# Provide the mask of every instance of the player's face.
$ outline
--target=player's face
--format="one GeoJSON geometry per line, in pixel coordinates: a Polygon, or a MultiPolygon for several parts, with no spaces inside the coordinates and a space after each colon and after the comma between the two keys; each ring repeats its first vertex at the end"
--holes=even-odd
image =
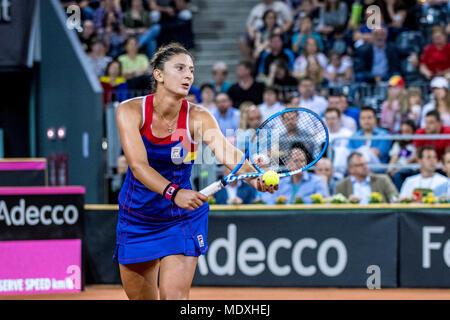
{"type": "Polygon", "coordinates": [[[163,72],[162,73],[162,79],[165,89],[176,94],[181,95],[184,97],[188,95],[191,86],[194,80],[194,67],[193,62],[190,56],[185,54],[179,54],[174,56],[169,60],[165,63],[163,72]]]}

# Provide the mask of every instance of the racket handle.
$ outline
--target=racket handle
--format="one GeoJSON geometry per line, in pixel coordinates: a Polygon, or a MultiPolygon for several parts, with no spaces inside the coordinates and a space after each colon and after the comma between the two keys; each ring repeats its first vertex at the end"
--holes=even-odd
{"type": "Polygon", "coordinates": [[[224,187],[221,181],[217,181],[213,183],[201,190],[200,193],[201,193],[206,196],[210,196],[210,195],[214,194],[220,190],[224,187]]]}

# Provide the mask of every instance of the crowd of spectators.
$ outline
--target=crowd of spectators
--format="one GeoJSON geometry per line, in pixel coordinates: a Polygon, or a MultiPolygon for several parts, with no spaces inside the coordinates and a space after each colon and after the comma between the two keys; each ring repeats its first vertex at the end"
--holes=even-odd
{"type": "Polygon", "coordinates": [[[281,195],[286,197],[286,203],[312,203],[311,195],[319,194],[325,198],[339,194],[361,204],[368,204],[371,193],[378,192],[385,203],[413,197],[414,189],[431,189],[443,195],[450,191],[445,161],[450,152],[450,139],[420,139],[421,134],[450,134],[450,89],[450,6],[447,1],[371,0],[357,1],[317,0],[287,1],[262,0],[249,13],[247,27],[239,41],[242,58],[235,71],[237,80],[233,85],[226,81],[229,71],[224,62],[218,62],[212,69],[212,81],[201,88],[215,94],[215,106],[210,97],[208,103],[221,128],[235,130],[234,143],[242,149],[244,145],[241,140],[248,135],[249,128],[255,128],[272,114],[288,107],[307,107],[322,117],[329,131],[331,143],[327,155],[316,164],[312,170],[281,180],[279,190],[273,194],[250,193],[239,184],[222,192],[219,203],[243,203],[260,202],[273,205],[281,195]],[[360,85],[385,90],[381,100],[376,103],[356,105],[356,96],[360,85]],[[394,134],[418,138],[380,139],[394,134]],[[225,98],[228,103],[227,111],[217,111],[225,98]],[[379,8],[379,16],[370,11],[373,4],[379,8]],[[241,122],[234,120],[240,115],[241,122]]]}
{"type": "MultiPolygon", "coordinates": [[[[238,39],[242,57],[235,70],[229,70],[226,62],[218,61],[212,66],[210,81],[192,87],[188,100],[202,105],[214,115],[222,131],[232,143],[243,149],[242,139],[267,118],[287,106],[309,108],[322,117],[329,130],[330,144],[327,154],[313,169],[280,182],[280,190],[272,195],[251,192],[242,181],[226,189],[215,199],[220,203],[251,203],[258,200],[272,205],[280,195],[288,195],[288,203],[296,202],[299,197],[306,203],[312,203],[311,194],[318,194],[327,197],[340,193],[365,204],[372,192],[379,192],[386,203],[410,196],[416,187],[435,189],[443,194],[450,192],[442,184],[448,185],[450,139],[426,140],[418,138],[391,140],[378,137],[393,135],[450,134],[450,3],[442,0],[415,1],[411,0],[301,0],[262,0],[250,12],[242,36],[238,39]],[[358,90],[364,86],[385,90],[381,100],[371,103],[357,104],[358,90]],[[236,83],[227,81],[230,72],[235,72],[236,83]],[[374,4],[380,10],[372,12],[374,4]]],[[[193,48],[192,15],[187,8],[187,0],[103,0],[99,1],[77,1],[83,10],[83,30],[78,36],[105,91],[105,103],[126,99],[128,90],[147,89],[150,75],[149,60],[158,45],[177,40],[189,48],[193,48]]]]}
{"type": "Polygon", "coordinates": [[[181,43],[188,49],[192,49],[194,45],[194,39],[192,29],[192,13],[188,7],[189,0],[60,0],[65,8],[74,5],[80,6],[82,31],[77,35],[88,57],[88,61],[104,88],[104,104],[115,101],[122,101],[138,93],[148,92],[151,74],[150,61],[159,46],[175,41],[181,43]],[[111,67],[110,62],[115,62],[111,67]]]}

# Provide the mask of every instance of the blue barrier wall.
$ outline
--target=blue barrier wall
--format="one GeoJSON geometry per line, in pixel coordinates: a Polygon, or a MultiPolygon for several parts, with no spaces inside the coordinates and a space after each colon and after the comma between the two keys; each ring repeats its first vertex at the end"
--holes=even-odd
{"type": "MultiPolygon", "coordinates": [[[[381,288],[396,287],[450,287],[450,205],[412,205],[329,206],[275,206],[266,208],[262,206],[211,206],[207,239],[209,250],[205,257],[201,255],[192,285],[213,286],[340,287],[366,287],[368,282],[372,285],[377,284],[375,275],[379,277],[381,288]]],[[[85,233],[87,265],[86,280],[88,284],[121,283],[117,261],[112,260],[116,240],[117,206],[94,206],[86,206],[85,233]]]]}

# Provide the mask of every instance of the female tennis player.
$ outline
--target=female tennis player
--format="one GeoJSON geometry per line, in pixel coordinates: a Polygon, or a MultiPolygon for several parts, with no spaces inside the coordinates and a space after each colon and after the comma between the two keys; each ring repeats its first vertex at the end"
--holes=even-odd
{"type": "MultiPolygon", "coordinates": [[[[170,44],[159,49],[155,54],[151,62],[156,89],[154,94],[125,101],[118,106],[116,116],[122,147],[129,166],[126,177],[119,195],[119,214],[116,247],[114,258],[118,260],[124,289],[129,299],[188,299],[191,284],[197,263],[198,256],[207,252],[208,205],[206,196],[193,190],[190,183],[190,175],[198,144],[204,142],[212,151],[218,160],[231,170],[243,158],[243,153],[230,144],[223,135],[214,117],[203,107],[189,103],[185,99],[194,80],[193,56],[180,44],[170,44]],[[198,136],[198,142],[192,138],[198,136]]],[[[259,191],[272,193],[279,185],[268,187],[259,178],[246,180],[259,191]]],[[[244,173],[256,171],[247,161],[239,172],[244,173]]]]}

